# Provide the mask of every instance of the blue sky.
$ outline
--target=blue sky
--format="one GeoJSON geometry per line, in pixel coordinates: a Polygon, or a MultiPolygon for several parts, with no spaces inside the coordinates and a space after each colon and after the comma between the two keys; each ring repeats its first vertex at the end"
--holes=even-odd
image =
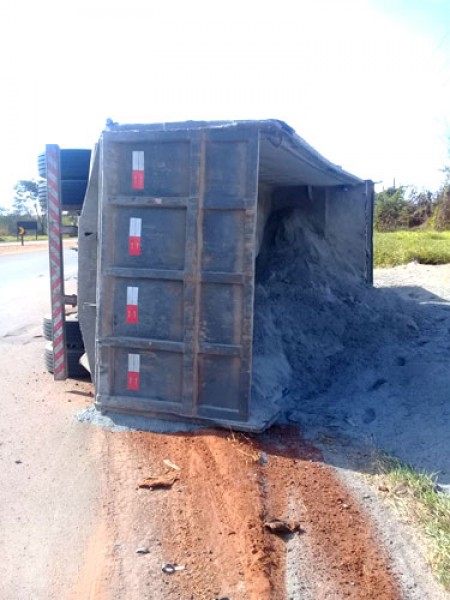
{"type": "Polygon", "coordinates": [[[119,122],[149,122],[194,119],[278,118],[286,121],[323,155],[357,175],[390,185],[393,181],[436,189],[443,179],[440,170],[448,161],[450,130],[450,0],[281,0],[277,2],[235,0],[208,2],[204,0],[152,2],[148,0],[111,1],[80,0],[76,3],[52,0],[20,1],[0,7],[0,66],[2,125],[0,160],[0,206],[10,205],[15,180],[36,176],[36,156],[46,143],[57,143],[64,147],[92,147],[109,116],[119,122]]]}

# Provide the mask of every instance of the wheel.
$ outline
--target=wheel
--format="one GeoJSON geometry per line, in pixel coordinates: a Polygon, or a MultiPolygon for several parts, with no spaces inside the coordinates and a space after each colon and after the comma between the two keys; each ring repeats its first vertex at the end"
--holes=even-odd
{"type": "Polygon", "coordinates": [[[46,176],[46,158],[45,153],[40,153],[38,156],[38,173],[40,177],[45,178],[46,176]]]}
{"type": "MultiPolygon", "coordinates": [[[[64,209],[69,210],[74,210],[82,207],[88,183],[87,179],[81,180],[61,180],[61,204],[64,209]]],[[[47,205],[47,181],[40,181],[38,185],[38,197],[41,205],[47,205]]]]}
{"type": "MultiPolygon", "coordinates": [[[[79,349],[84,351],[84,345],[79,323],[77,319],[76,315],[68,315],[65,321],[66,347],[70,349],[79,349]]],[[[43,333],[46,340],[53,341],[53,325],[51,316],[46,315],[43,319],[43,333]]]]}
{"type": "MultiPolygon", "coordinates": [[[[62,149],[60,152],[61,174],[61,180],[79,180],[88,179],[90,165],[91,151],[86,149],[62,149]]],[[[38,154],[38,172],[40,177],[45,178],[46,176],[46,157],[45,152],[38,154]]]]}
{"type": "MultiPolygon", "coordinates": [[[[67,376],[73,378],[87,378],[91,376],[86,369],[79,364],[79,360],[84,353],[84,349],[67,349],[67,376]]],[[[45,364],[46,368],[50,373],[54,373],[54,366],[53,343],[49,341],[46,343],[44,351],[45,364]]]]}
{"type": "Polygon", "coordinates": [[[47,186],[46,181],[40,181],[38,184],[38,199],[41,206],[47,206],[47,186]]]}

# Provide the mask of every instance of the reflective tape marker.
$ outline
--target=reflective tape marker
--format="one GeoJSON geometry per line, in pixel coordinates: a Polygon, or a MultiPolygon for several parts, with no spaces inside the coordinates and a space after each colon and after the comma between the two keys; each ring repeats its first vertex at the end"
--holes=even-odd
{"type": "Polygon", "coordinates": [[[126,323],[131,324],[138,324],[138,296],[139,288],[135,287],[127,286],[127,295],[126,318],[126,323]]]}
{"type": "Polygon", "coordinates": [[[140,354],[128,354],[128,370],[127,385],[127,389],[131,391],[135,391],[139,390],[140,363],[140,354]]]}
{"type": "Polygon", "coordinates": [[[137,190],[144,190],[144,151],[132,151],[132,189],[137,190]]]}
{"type": "Polygon", "coordinates": [[[51,297],[54,376],[54,380],[65,380],[67,376],[67,361],[66,340],[64,322],[64,266],[62,250],[61,199],[60,185],[61,181],[60,164],[60,148],[55,145],[46,145],[46,154],[47,194],[47,206],[49,250],[50,284],[51,297]]]}
{"type": "Polygon", "coordinates": [[[135,218],[130,218],[129,235],[129,255],[135,255],[137,256],[141,254],[141,242],[142,222],[142,218],[135,218]]]}

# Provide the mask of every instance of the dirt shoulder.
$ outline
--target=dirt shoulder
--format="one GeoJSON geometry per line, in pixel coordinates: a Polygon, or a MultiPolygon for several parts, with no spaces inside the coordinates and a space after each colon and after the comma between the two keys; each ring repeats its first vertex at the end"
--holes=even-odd
{"type": "MultiPolygon", "coordinates": [[[[227,597],[236,600],[283,600],[289,597],[316,600],[323,598],[361,598],[394,600],[401,597],[396,581],[391,572],[387,555],[380,547],[367,517],[330,468],[324,464],[319,451],[304,441],[295,428],[273,428],[270,432],[256,438],[208,430],[191,433],[165,435],[140,432],[106,433],[109,459],[104,520],[108,548],[91,589],[96,591],[90,598],[151,599],[193,598],[204,600],[227,597]],[[174,475],[177,479],[169,489],[150,490],[138,488],[144,478],[174,475]],[[264,524],[274,519],[301,526],[300,532],[283,535],[273,534],[264,524]],[[170,574],[163,573],[161,567],[165,562],[182,566],[183,570],[170,574]],[[145,549],[146,554],[136,553],[138,548],[145,549]]],[[[80,592],[76,587],[73,599],[80,592]]]]}
{"type": "Polygon", "coordinates": [[[417,302],[443,301],[450,302],[450,264],[438,265],[427,265],[415,263],[390,268],[380,269],[375,269],[374,274],[374,282],[377,287],[382,288],[394,288],[398,294],[405,299],[417,302]]]}
{"type": "MultiPolygon", "coordinates": [[[[23,254],[30,253],[47,248],[48,248],[48,241],[30,241],[32,242],[27,242],[22,246],[20,242],[6,243],[0,243],[0,256],[8,255],[13,254],[23,254]]],[[[63,243],[65,247],[73,247],[77,246],[78,240],[73,238],[68,239],[64,239],[63,243]]]]}

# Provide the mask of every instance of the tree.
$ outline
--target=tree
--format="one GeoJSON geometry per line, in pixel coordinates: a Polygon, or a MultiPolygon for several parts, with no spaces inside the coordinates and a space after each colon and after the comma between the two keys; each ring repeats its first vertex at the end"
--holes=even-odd
{"type": "Polygon", "coordinates": [[[376,231],[392,231],[407,226],[408,222],[408,203],[405,197],[405,190],[402,186],[398,188],[392,187],[386,190],[376,194],[375,202],[374,221],[376,231]]]}
{"type": "Polygon", "coordinates": [[[36,218],[40,226],[41,233],[45,232],[46,215],[47,211],[46,199],[39,198],[38,182],[33,179],[30,180],[19,180],[14,187],[15,196],[13,202],[13,214],[20,216],[26,216],[36,218]]]}
{"type": "Polygon", "coordinates": [[[37,213],[35,207],[38,202],[38,183],[34,180],[19,180],[14,187],[14,192],[15,192],[13,204],[13,213],[20,216],[33,216],[37,213]]]}
{"type": "Polygon", "coordinates": [[[445,175],[445,182],[437,197],[433,219],[434,228],[440,231],[450,229],[450,167],[446,167],[443,171],[445,175]]]}
{"type": "Polygon", "coordinates": [[[429,190],[419,191],[412,186],[408,194],[408,201],[407,210],[408,220],[407,224],[409,228],[417,228],[425,225],[433,215],[435,209],[436,195],[429,190]]]}

